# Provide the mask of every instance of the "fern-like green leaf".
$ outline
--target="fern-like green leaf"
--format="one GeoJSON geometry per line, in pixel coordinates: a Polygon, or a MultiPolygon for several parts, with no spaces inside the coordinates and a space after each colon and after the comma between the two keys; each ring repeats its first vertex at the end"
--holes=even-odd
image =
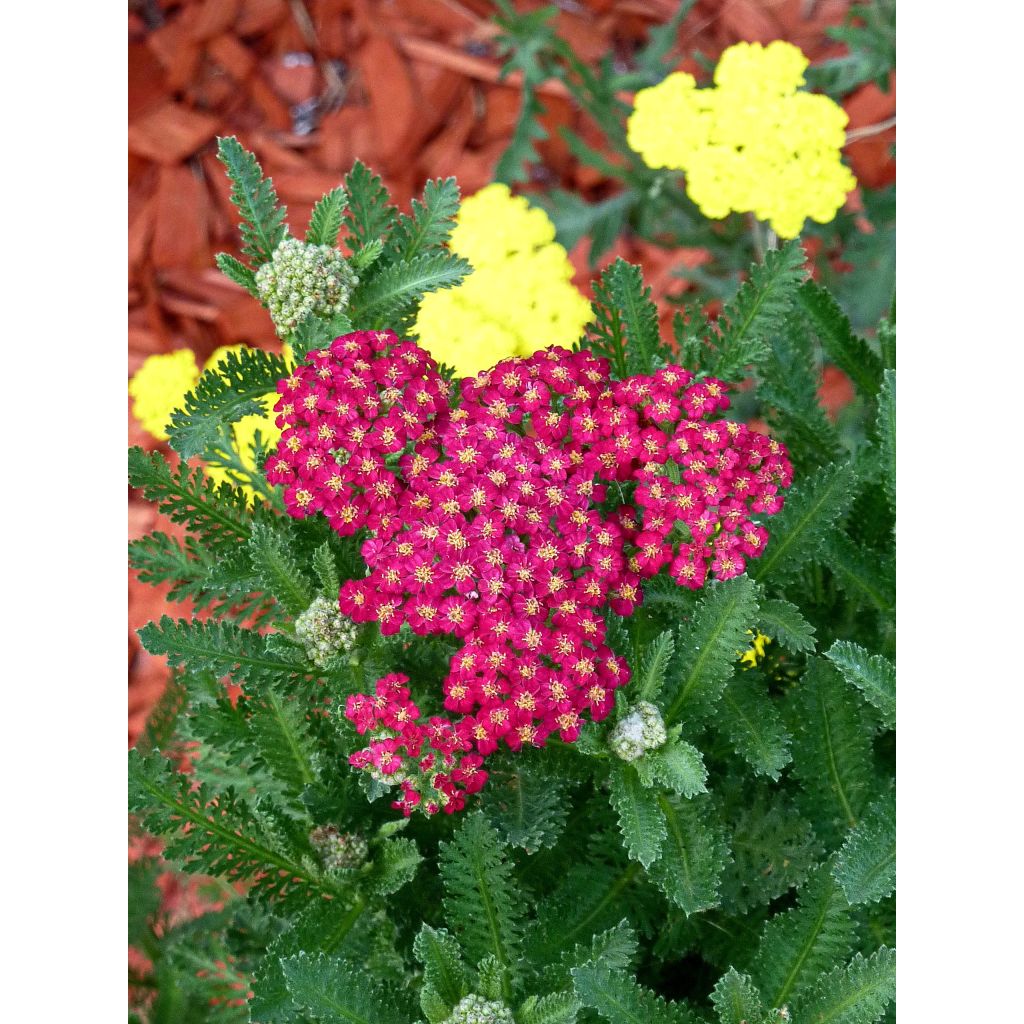
{"type": "Polygon", "coordinates": [[[869,959],[857,953],[847,965],[837,967],[822,976],[805,996],[795,1003],[794,1019],[809,1024],[873,1024],[880,1019],[896,994],[895,951],[882,945],[869,959]]]}
{"type": "Polygon", "coordinates": [[[612,970],[602,964],[588,963],[572,970],[575,993],[583,1005],[594,1009],[610,1024],[697,1024],[698,1019],[685,1004],[667,1002],[652,991],[641,986],[629,975],[612,970]]]}
{"type": "Polygon", "coordinates": [[[784,599],[760,601],[758,613],[758,624],[762,632],[794,653],[811,653],[815,648],[815,630],[796,606],[784,599]]]}
{"type": "Polygon", "coordinates": [[[305,240],[309,244],[333,247],[337,246],[344,211],[347,205],[347,197],[343,188],[337,187],[324,194],[317,202],[312,210],[305,240]]]}
{"type": "Polygon", "coordinates": [[[264,591],[273,595],[292,616],[296,616],[308,609],[313,597],[312,586],[300,568],[295,553],[291,550],[290,535],[286,530],[272,527],[268,522],[254,525],[247,547],[255,575],[264,591]]]}
{"type": "Polygon", "coordinates": [[[822,545],[838,520],[851,507],[856,491],[857,478],[851,463],[846,462],[826,467],[794,487],[788,496],[782,512],[774,519],[764,556],[752,565],[752,575],[759,581],[769,581],[776,586],[783,586],[803,565],[821,555],[822,545]]]}
{"type": "Polygon", "coordinates": [[[495,956],[501,966],[507,969],[517,962],[521,942],[524,901],[513,876],[513,866],[496,831],[479,812],[467,816],[452,840],[440,844],[439,868],[445,892],[444,903],[447,923],[452,927],[469,959],[476,961],[489,954],[495,956]]]}
{"type": "Polygon", "coordinates": [[[834,875],[841,885],[850,904],[876,902],[888,896],[895,890],[896,876],[896,805],[894,792],[890,792],[875,801],[868,809],[859,823],[850,833],[836,857],[834,875]]]}
{"type": "Polygon", "coordinates": [[[204,589],[202,584],[209,566],[206,554],[193,537],[187,537],[184,544],[162,532],[158,531],[129,543],[129,565],[138,570],[138,581],[152,585],[171,583],[167,596],[170,601],[200,598],[204,589]]]}
{"type": "Polygon", "coordinates": [[[895,505],[896,465],[896,432],[895,391],[896,385],[895,370],[887,369],[884,373],[878,401],[878,414],[876,426],[882,469],[882,483],[891,504],[895,505]]]}
{"type": "MultiPolygon", "coordinates": [[[[672,736],[667,743],[660,748],[649,751],[636,761],[634,765],[644,785],[650,787],[659,783],[687,799],[706,790],[707,771],[700,751],[693,745],[672,736]]],[[[672,732],[678,732],[678,725],[672,732]]]]}
{"type": "Polygon", "coordinates": [[[327,347],[336,338],[352,331],[353,325],[348,314],[336,314],[327,321],[312,313],[299,322],[288,338],[295,364],[301,363],[309,352],[327,347]]]}
{"type": "Polygon", "coordinates": [[[800,890],[798,906],[775,916],[766,923],[749,973],[770,1007],[781,1007],[812,987],[819,975],[849,955],[855,936],[856,926],[841,888],[831,874],[830,865],[826,864],[819,867],[800,890]]]}
{"type": "Polygon", "coordinates": [[[793,773],[800,781],[806,793],[805,804],[822,839],[831,844],[857,823],[870,795],[872,776],[871,730],[864,718],[859,698],[843,681],[830,662],[815,658],[811,661],[799,684],[788,700],[788,719],[793,735],[793,773]]]}
{"type": "Polygon", "coordinates": [[[390,196],[380,177],[374,174],[360,161],[356,160],[343,185],[349,202],[343,219],[348,229],[348,244],[351,251],[355,252],[363,247],[382,240],[393,221],[395,210],[390,204],[390,196]]]}
{"type": "Polygon", "coordinates": [[[807,274],[803,268],[805,255],[798,241],[794,239],[777,250],[766,253],[764,263],[751,266],[749,279],[740,287],[732,301],[726,305],[719,321],[719,335],[714,340],[710,355],[705,355],[701,369],[716,377],[729,380],[745,376],[746,367],[759,365],[767,354],[769,339],[796,300],[800,284],[807,274]]]}
{"type": "Polygon", "coordinates": [[[201,469],[181,464],[173,469],[159,452],[148,453],[134,446],[128,453],[129,482],[132,487],[141,488],[144,499],[157,505],[159,511],[175,522],[184,524],[198,538],[211,554],[218,555],[248,540],[252,518],[244,494],[226,484],[216,486],[204,477],[201,469]]]}
{"type": "Polygon", "coordinates": [[[865,341],[854,334],[849,321],[831,294],[823,287],[812,281],[806,281],[799,290],[798,297],[800,305],[828,356],[850,379],[859,393],[868,398],[872,398],[877,394],[882,383],[882,363],[865,341]]]}
{"type": "Polygon", "coordinates": [[[427,250],[437,248],[445,244],[450,236],[459,206],[460,194],[456,178],[451,177],[443,179],[431,179],[425,183],[422,202],[414,198],[412,202],[412,215],[399,214],[383,253],[384,259],[406,262],[427,250]]]}
{"type": "Polygon", "coordinates": [[[253,298],[259,298],[259,293],[254,272],[230,254],[221,252],[217,254],[215,258],[216,265],[229,279],[243,287],[253,298]]]}
{"type": "Polygon", "coordinates": [[[287,235],[286,210],[278,205],[278,199],[271,180],[263,178],[262,170],[254,155],[243,148],[235,137],[218,138],[218,158],[224,165],[232,185],[231,199],[243,218],[240,228],[243,255],[247,255],[255,268],[269,262],[276,248],[287,235]]]}
{"type": "Polygon", "coordinates": [[[717,906],[720,881],[728,856],[724,830],[714,818],[714,808],[706,798],[683,800],[663,794],[657,800],[667,825],[666,834],[661,846],[661,856],[649,870],[650,876],[670,900],[688,915],[717,906]]]}
{"type": "Polygon", "coordinates": [[[858,689],[864,696],[880,713],[883,724],[886,728],[894,728],[896,707],[896,677],[895,666],[887,659],[880,655],[872,655],[859,645],[846,641],[837,641],[826,653],[826,657],[838,667],[846,681],[858,689]]]}
{"type": "Polygon", "coordinates": [[[239,351],[229,351],[218,364],[202,374],[194,389],[185,398],[183,407],[173,413],[168,429],[171,445],[184,460],[203,453],[217,446],[222,428],[247,415],[267,413],[269,409],[259,400],[275,392],[278,381],[288,375],[288,368],[282,356],[254,348],[244,348],[239,351]]]}
{"type": "Polygon", "coordinates": [[[371,890],[380,895],[389,895],[397,891],[413,879],[423,859],[414,840],[400,837],[384,840],[375,856],[373,869],[366,882],[371,890]]]}
{"type": "Polygon", "coordinates": [[[517,764],[524,759],[518,756],[491,771],[487,786],[482,795],[481,810],[507,843],[531,852],[554,845],[564,829],[570,803],[567,797],[567,787],[562,781],[527,765],[517,764]]]}
{"type": "Polygon", "coordinates": [[[610,800],[618,815],[619,826],[629,857],[640,862],[645,867],[649,867],[660,855],[662,844],[666,836],[666,824],[664,815],[659,806],[657,796],[653,791],[644,787],[635,769],[627,764],[613,768],[610,780],[610,800]]]}
{"type": "Polygon", "coordinates": [[[675,649],[673,632],[667,629],[652,643],[645,653],[631,687],[637,700],[655,702],[660,695],[675,649]]]}
{"type": "Polygon", "coordinates": [[[397,322],[415,306],[425,293],[458,284],[472,269],[468,262],[445,251],[427,251],[405,261],[393,264],[358,287],[351,301],[351,314],[355,322],[378,328],[397,322]]]}
{"type": "Polygon", "coordinates": [[[192,672],[212,671],[217,675],[231,675],[240,682],[289,681],[307,676],[306,670],[300,661],[290,661],[268,649],[268,636],[225,622],[189,620],[181,619],[176,622],[168,616],[163,616],[159,622],[150,622],[138,632],[144,647],[152,654],[167,656],[169,665],[173,668],[185,665],[192,672]]]}
{"type": "Polygon", "coordinates": [[[764,684],[755,673],[743,672],[733,677],[724,690],[716,710],[715,724],[727,736],[735,751],[751,765],[756,775],[765,775],[777,781],[782,769],[791,761],[790,748],[791,738],[774,703],[768,696],[764,684]]]}
{"type": "Polygon", "coordinates": [[[279,900],[316,894],[337,894],[341,891],[332,883],[320,877],[290,854],[283,836],[278,834],[271,820],[260,814],[230,790],[215,795],[203,784],[196,785],[195,776],[180,774],[158,751],[144,757],[134,749],[129,752],[129,807],[149,832],[166,840],[164,856],[190,872],[220,876],[231,882],[252,879],[251,894],[279,900]]]}
{"type": "Polygon", "coordinates": [[[590,329],[596,337],[592,344],[593,348],[610,359],[617,375],[624,377],[630,373],[651,373],[655,368],[655,358],[664,352],[659,333],[657,308],[651,299],[651,288],[644,288],[641,268],[627,262],[620,257],[603,273],[599,282],[595,284],[594,320],[590,329]]]}
{"type": "Polygon", "coordinates": [[[895,609],[895,561],[892,555],[881,556],[877,553],[858,546],[843,533],[833,533],[824,545],[822,559],[833,572],[837,583],[852,600],[874,607],[887,615],[895,609]]]}
{"type": "Polygon", "coordinates": [[[690,623],[679,631],[676,647],[678,653],[671,683],[667,686],[665,720],[669,725],[679,720],[681,714],[693,708],[712,704],[735,669],[737,652],[747,647],[747,631],[757,619],[756,589],[751,579],[745,575],[727,581],[710,584],[706,589],[690,623]]]}
{"type": "Polygon", "coordinates": [[[340,589],[341,583],[336,562],[329,541],[325,541],[314,553],[312,561],[314,571],[320,584],[320,590],[322,595],[332,601],[336,599],[340,589]]]}
{"type": "Polygon", "coordinates": [[[458,943],[446,930],[433,928],[424,923],[415,939],[413,946],[414,954],[424,969],[424,983],[432,986],[449,1007],[453,1006],[469,992],[469,980],[458,943]]]}
{"type": "Polygon", "coordinates": [[[761,995],[748,975],[741,975],[733,967],[720,978],[711,995],[711,1000],[717,1012],[719,1024],[768,1024],[768,1012],[764,1007],[761,995]]]}
{"type": "Polygon", "coordinates": [[[383,992],[365,972],[341,958],[324,954],[313,956],[306,953],[300,953],[295,956],[284,959],[281,964],[289,992],[295,1004],[314,1016],[322,1024],[408,1024],[409,1018],[396,1004],[396,991],[383,992]]]}
{"type": "Polygon", "coordinates": [[[516,1019],[522,1024],[575,1024],[580,1004],[572,992],[558,992],[542,997],[532,996],[527,999],[517,1012],[516,1019]]]}

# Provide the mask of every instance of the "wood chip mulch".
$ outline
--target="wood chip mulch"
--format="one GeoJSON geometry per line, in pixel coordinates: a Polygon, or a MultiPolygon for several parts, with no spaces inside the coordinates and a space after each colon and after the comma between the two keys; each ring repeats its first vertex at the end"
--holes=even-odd
{"type": "MultiPolygon", "coordinates": [[[[501,81],[492,3],[478,0],[137,0],[129,9],[128,245],[129,377],[149,355],[184,346],[194,348],[200,363],[220,344],[270,344],[274,336],[266,311],[212,267],[215,252],[237,250],[236,217],[215,151],[215,136],[235,133],[273,178],[292,225],[303,229],[314,201],[342,178],[357,157],[379,173],[403,209],[428,177],[456,175],[465,195],[486,185],[513,132],[522,93],[515,75],[501,81]]],[[[825,27],[841,23],[849,5],[845,0],[699,0],[679,31],[681,52],[700,51],[713,59],[734,41],[792,40],[814,60],[843,54],[845,47],[826,38],[825,27]]],[[[652,26],[669,20],[678,0],[561,0],[556,28],[584,61],[595,62],[609,52],[625,66],[652,26]]],[[[542,88],[548,139],[539,145],[542,163],[533,177],[539,186],[557,185],[593,200],[608,195],[612,183],[575,160],[557,130],[570,125],[596,146],[600,140],[557,82],[542,88]]],[[[133,743],[166,682],[166,664],[142,651],[134,630],[161,614],[188,615],[187,607],[166,604],[166,589],[143,586],[129,573],[129,743],[133,743]]],[[[682,284],[668,272],[681,263],[699,264],[705,254],[698,250],[668,252],[640,241],[620,239],[601,265],[620,255],[642,264],[657,299],[682,284]]],[[[866,138],[846,150],[861,183],[875,188],[894,179],[893,131],[866,138]]],[[[848,100],[852,129],[882,122],[895,112],[895,94],[866,85],[848,100]]],[[[129,493],[128,524],[132,540],[157,527],[173,531],[137,494],[129,493]]],[[[151,449],[157,446],[129,414],[129,442],[151,449]]],[[[581,288],[589,287],[583,244],[572,253],[581,288]]],[[[539,3],[516,2],[519,10],[535,9],[539,3]]],[[[681,67],[697,71],[690,58],[681,67]]]]}

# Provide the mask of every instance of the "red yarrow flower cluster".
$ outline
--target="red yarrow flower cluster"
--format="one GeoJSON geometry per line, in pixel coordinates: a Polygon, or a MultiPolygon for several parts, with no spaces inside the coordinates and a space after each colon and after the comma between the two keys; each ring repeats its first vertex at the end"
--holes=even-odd
{"type": "Polygon", "coordinates": [[[352,763],[403,781],[402,811],[458,808],[471,790],[449,757],[470,751],[482,759],[499,747],[541,746],[554,733],[569,743],[576,739],[585,716],[600,721],[613,707],[615,690],[629,679],[628,665],[605,645],[604,608],[630,615],[642,601],[641,582],[664,568],[681,585],[697,589],[711,576],[730,579],[763,550],[768,534],[754,517],[779,510],[793,471],[782,445],[740,424],[709,418],[728,407],[725,384],[675,366],[615,383],[606,361],[589,353],[550,348],[449,385],[424,351],[386,331],[353,333],[314,353],[279,385],[281,442],[268,464],[268,480],[284,485],[286,508],[295,517],[322,511],[340,534],[368,531],[361,551],[370,573],[340,590],[340,608],[357,622],[377,621],[386,635],[406,624],[418,635],[448,633],[461,642],[443,685],[445,708],[459,718],[418,723],[419,712],[393,680],[375,697],[349,701],[348,718],[379,737],[352,763]],[[451,726],[439,748],[428,735],[441,721],[451,726]],[[425,741],[432,751],[427,769],[418,764],[425,741]],[[388,723],[401,712],[404,730],[388,723]]]}

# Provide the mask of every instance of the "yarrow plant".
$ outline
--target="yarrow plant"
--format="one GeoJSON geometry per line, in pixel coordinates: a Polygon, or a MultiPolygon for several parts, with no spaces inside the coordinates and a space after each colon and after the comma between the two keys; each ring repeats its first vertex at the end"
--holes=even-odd
{"type": "Polygon", "coordinates": [[[694,77],[684,72],[673,73],[658,85],[638,92],[628,124],[628,141],[650,167],[684,170],[688,194],[708,218],[722,218],[730,212],[749,212],[770,224],[783,239],[797,236],[807,217],[824,224],[832,220],[857,182],[840,160],[848,117],[840,106],[825,95],[797,91],[809,62],[797,47],[780,40],[767,45],[739,43],[723,51],[714,73],[714,87],[698,89],[694,77]]]}
{"type": "Polygon", "coordinates": [[[181,928],[159,913],[152,856],[132,865],[132,942],[146,954],[132,975],[139,1020],[240,1021],[275,1024],[345,1020],[392,1024],[781,1024],[872,1024],[890,1013],[894,992],[893,588],[895,324],[887,317],[873,339],[859,337],[829,293],[810,279],[797,242],[767,253],[715,320],[678,317],[669,342],[639,268],[617,259],[600,275],[580,334],[556,339],[539,328],[512,351],[469,345],[476,372],[455,376],[453,361],[415,338],[429,296],[454,294],[480,270],[453,249],[460,197],[453,179],[429,182],[408,213],[394,209],[380,179],[360,164],[316,206],[303,242],[293,238],[271,183],[234,139],[219,142],[243,221],[239,254],[217,262],[276,318],[282,353],[239,346],[199,370],[184,354],[143,367],[132,385],[137,413],[166,434],[173,452],[132,450],[129,481],[185,534],[154,533],[131,543],[132,567],[194,612],[147,624],[139,639],[172,669],[167,689],[129,761],[132,826],[160,838],[169,863],[219,882],[217,907],[181,928]],[[849,370],[859,397],[842,429],[818,405],[819,349],[849,370]],[[290,261],[310,261],[330,275],[344,259],[352,274],[344,300],[311,270],[273,296],[259,286],[290,261]],[[255,444],[237,431],[248,416],[271,419],[255,444]]]}

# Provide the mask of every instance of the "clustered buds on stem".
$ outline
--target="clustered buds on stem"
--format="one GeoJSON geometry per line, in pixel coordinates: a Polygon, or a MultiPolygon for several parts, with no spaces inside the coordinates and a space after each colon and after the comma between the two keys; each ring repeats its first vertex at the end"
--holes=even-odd
{"type": "Polygon", "coordinates": [[[515,1024],[512,1013],[503,1003],[483,999],[480,995],[472,994],[465,997],[454,1007],[451,1015],[443,1024],[515,1024]]]}
{"type": "Polygon", "coordinates": [[[341,613],[336,604],[319,595],[295,621],[295,634],[305,648],[307,656],[312,663],[321,668],[326,668],[331,659],[341,652],[352,650],[357,638],[358,628],[352,620],[341,613]]]}
{"type": "Polygon", "coordinates": [[[623,760],[629,762],[635,761],[647,752],[663,745],[666,741],[667,735],[662,715],[656,706],[646,701],[639,701],[632,712],[618,722],[609,736],[609,745],[614,754],[623,760]]]}
{"type": "Polygon", "coordinates": [[[327,319],[345,311],[352,289],[359,282],[347,260],[335,249],[326,245],[315,245],[287,237],[275,250],[271,261],[260,267],[255,277],[259,296],[268,309],[275,326],[282,335],[291,333],[301,321],[311,314],[327,319]]]}
{"type": "Polygon", "coordinates": [[[339,608],[356,622],[376,621],[385,636],[407,624],[414,634],[450,634],[460,642],[443,685],[445,709],[461,717],[420,724],[401,677],[388,677],[376,695],[350,700],[346,715],[375,739],[350,762],[403,784],[402,810],[458,810],[463,788],[438,801],[414,781],[441,768],[447,788],[463,764],[421,765],[425,734],[442,759],[475,749],[481,760],[500,747],[542,746],[554,732],[565,742],[576,741],[585,715],[598,722],[612,711],[615,689],[629,680],[629,666],[606,645],[605,608],[629,616],[643,601],[641,582],[665,569],[679,585],[698,590],[710,576],[725,580],[742,574],[747,559],[761,555],[769,535],[756,517],[779,511],[793,472],[783,446],[744,424],[707,418],[729,406],[725,384],[675,366],[613,382],[608,362],[588,352],[549,348],[450,385],[426,352],[389,331],[351,333],[310,354],[278,387],[281,441],[266,465],[268,481],[283,484],[287,512],[299,518],[321,511],[340,535],[367,531],[361,551],[370,573],[342,585],[339,608]]]}
{"type": "Polygon", "coordinates": [[[340,833],[337,827],[330,825],[316,827],[309,835],[310,843],[319,855],[325,868],[329,870],[351,869],[360,868],[368,856],[368,844],[366,838],[354,833],[340,833]]]}

